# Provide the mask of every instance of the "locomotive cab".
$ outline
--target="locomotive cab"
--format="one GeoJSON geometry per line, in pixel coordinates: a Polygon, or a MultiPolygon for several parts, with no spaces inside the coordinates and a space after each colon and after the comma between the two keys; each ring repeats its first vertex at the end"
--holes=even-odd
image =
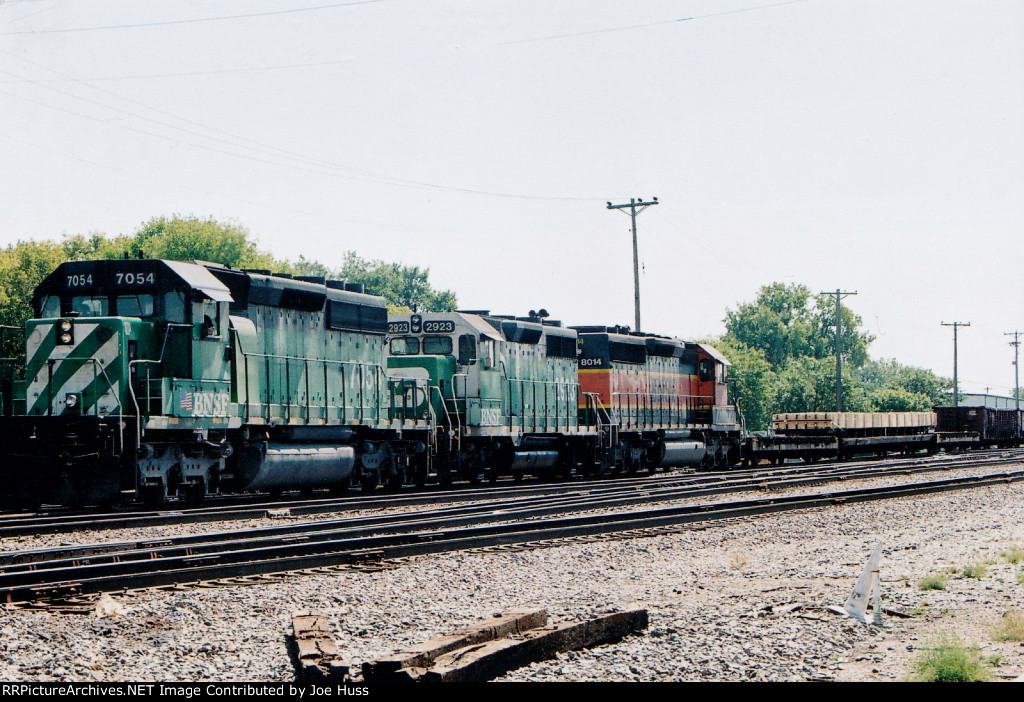
{"type": "Polygon", "coordinates": [[[453,458],[447,465],[443,459],[437,463],[442,481],[458,474],[473,481],[496,478],[503,473],[518,478],[527,473],[549,473],[571,461],[564,436],[577,431],[575,359],[576,332],[536,319],[493,316],[486,312],[468,312],[391,315],[389,319],[389,367],[391,374],[406,375],[415,367],[429,380],[430,409],[441,428],[439,449],[453,458]]]}
{"type": "MultiPolygon", "coordinates": [[[[17,415],[4,419],[0,433],[19,460],[36,468],[37,477],[27,490],[38,500],[66,503],[116,502],[122,491],[146,490],[146,461],[167,447],[147,443],[146,431],[154,427],[167,428],[179,417],[207,414],[216,422],[227,422],[228,374],[225,355],[230,295],[227,289],[200,265],[168,261],[124,259],[64,263],[38,286],[33,297],[34,318],[26,323],[26,356],[23,407],[17,415]]],[[[210,459],[177,461],[174,477],[159,476],[160,492],[209,480],[210,459]]],[[[209,441],[205,426],[188,437],[190,444],[209,441]]]]}

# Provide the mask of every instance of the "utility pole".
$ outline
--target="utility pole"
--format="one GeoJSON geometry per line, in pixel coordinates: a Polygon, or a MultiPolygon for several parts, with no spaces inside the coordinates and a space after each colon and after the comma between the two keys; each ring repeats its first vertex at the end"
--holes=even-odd
{"type": "MultiPolygon", "coordinates": [[[[959,393],[958,382],[958,328],[962,326],[967,327],[971,326],[969,322],[954,322],[952,323],[941,323],[942,326],[949,326],[953,327],[954,337],[954,364],[953,393],[954,409],[958,408],[959,393]]],[[[957,412],[957,424],[959,428],[959,416],[957,412]]]]}
{"type": "Polygon", "coordinates": [[[833,292],[829,291],[818,293],[824,295],[835,296],[836,309],[835,313],[836,317],[835,345],[836,367],[836,412],[843,412],[842,380],[841,369],[842,369],[841,318],[841,299],[846,296],[859,294],[855,291],[842,291],[838,289],[833,292]]]}
{"type": "Polygon", "coordinates": [[[1004,333],[1004,336],[1014,336],[1014,341],[1008,343],[1014,347],[1015,355],[1013,364],[1015,368],[1015,397],[1016,417],[1015,436],[1019,441],[1021,430],[1020,399],[1019,368],[1019,349],[1021,342],[1019,341],[1020,331],[1013,331],[1015,332],[1004,333]]]}
{"type": "Polygon", "coordinates": [[[641,332],[640,309],[639,274],[638,251],[636,221],[637,216],[650,206],[659,204],[657,197],[653,197],[651,201],[646,202],[641,198],[631,198],[630,203],[626,204],[613,205],[611,202],[607,202],[607,209],[616,210],[622,210],[629,209],[632,223],[633,259],[634,267],[635,331],[641,332]]]}

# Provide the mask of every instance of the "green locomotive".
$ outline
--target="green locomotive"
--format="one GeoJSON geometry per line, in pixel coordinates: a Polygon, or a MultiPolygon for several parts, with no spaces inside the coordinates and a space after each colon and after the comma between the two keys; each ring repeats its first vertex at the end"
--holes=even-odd
{"type": "Polygon", "coordinates": [[[65,263],[43,281],[33,296],[34,318],[27,323],[24,380],[16,384],[12,415],[0,420],[0,437],[9,453],[0,470],[0,497],[15,504],[116,502],[126,492],[154,502],[174,493],[193,500],[215,491],[345,488],[354,479],[369,488],[388,480],[426,446],[400,438],[404,423],[414,428],[422,419],[392,417],[393,395],[406,390],[390,382],[385,372],[387,313],[383,300],[342,282],[272,276],[266,271],[241,271],[218,265],[156,260],[113,260],[65,263]]]}

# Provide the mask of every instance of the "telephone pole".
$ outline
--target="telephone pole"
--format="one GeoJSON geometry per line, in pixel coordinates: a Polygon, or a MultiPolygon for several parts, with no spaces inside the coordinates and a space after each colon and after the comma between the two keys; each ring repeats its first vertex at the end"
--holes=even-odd
{"type": "Polygon", "coordinates": [[[637,215],[641,213],[650,206],[658,205],[658,197],[653,197],[652,201],[646,202],[641,198],[631,198],[630,203],[626,204],[613,205],[611,202],[607,202],[607,209],[616,210],[622,210],[629,209],[632,223],[633,259],[634,267],[635,331],[641,331],[640,310],[639,271],[636,220],[637,215]]]}
{"type": "Polygon", "coordinates": [[[1015,332],[1004,333],[1004,336],[1014,336],[1014,341],[1008,343],[1014,347],[1015,355],[1013,364],[1015,368],[1015,397],[1016,415],[1015,438],[1020,439],[1021,426],[1020,403],[1019,366],[1019,349],[1021,342],[1019,341],[1020,331],[1013,331],[1015,332]]]}
{"type": "Polygon", "coordinates": [[[818,294],[824,295],[835,296],[836,309],[835,313],[836,317],[835,345],[836,367],[836,412],[843,412],[842,378],[841,371],[842,367],[841,322],[841,299],[844,297],[859,294],[855,291],[842,291],[838,288],[835,292],[827,291],[818,294]]]}
{"type": "MultiPolygon", "coordinates": [[[[954,337],[954,363],[953,394],[954,408],[958,408],[959,393],[958,382],[958,327],[970,327],[970,322],[954,322],[952,323],[941,323],[942,326],[949,326],[953,327],[954,337]]],[[[959,416],[957,413],[957,422],[959,427],[959,416]]]]}

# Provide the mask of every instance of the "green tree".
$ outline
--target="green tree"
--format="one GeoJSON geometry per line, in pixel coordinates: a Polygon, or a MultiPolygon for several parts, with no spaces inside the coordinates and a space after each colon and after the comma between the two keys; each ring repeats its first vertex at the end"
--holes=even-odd
{"type": "MultiPolygon", "coordinates": [[[[835,353],[835,308],[828,296],[812,296],[808,287],[798,284],[776,283],[760,287],[757,299],[753,302],[740,304],[736,310],[727,310],[725,322],[727,337],[749,348],[761,350],[772,367],[777,370],[785,366],[790,359],[801,358],[822,359],[835,353]]],[[[857,367],[867,360],[867,348],[874,337],[861,330],[862,320],[844,305],[842,309],[842,334],[843,360],[857,367]]]]}
{"type": "Polygon", "coordinates": [[[392,306],[413,311],[450,311],[455,309],[457,302],[455,294],[448,290],[439,291],[432,288],[428,281],[429,270],[417,267],[360,258],[355,252],[349,251],[339,275],[346,280],[363,284],[367,292],[384,297],[392,306]]]}
{"type": "MultiPolygon", "coordinates": [[[[111,237],[96,233],[67,236],[60,241],[22,241],[0,249],[0,324],[21,328],[31,315],[31,299],[34,290],[43,279],[64,261],[145,256],[149,258],[210,261],[238,268],[264,269],[300,275],[315,275],[363,283],[368,292],[384,296],[393,309],[414,309],[424,311],[446,311],[456,308],[455,294],[447,290],[435,290],[429,283],[429,270],[376,260],[367,261],[350,251],[339,269],[300,255],[296,261],[281,260],[260,249],[248,229],[238,223],[224,223],[208,218],[175,216],[155,217],[142,224],[135,232],[111,237]]],[[[0,331],[0,356],[18,358],[24,351],[20,334],[0,331]]]]}
{"type": "MultiPolygon", "coordinates": [[[[791,359],[776,376],[774,399],[774,412],[818,412],[835,410],[835,357],[816,358],[804,357],[791,359]]],[[[845,411],[869,411],[870,405],[855,375],[847,367],[843,367],[843,394],[845,411]]]]}
{"type": "Polygon", "coordinates": [[[709,339],[709,343],[723,353],[732,364],[728,370],[730,403],[738,400],[748,429],[752,431],[762,431],[768,427],[773,411],[773,389],[775,381],[774,372],[761,349],[752,349],[727,338],[709,339]]]}

